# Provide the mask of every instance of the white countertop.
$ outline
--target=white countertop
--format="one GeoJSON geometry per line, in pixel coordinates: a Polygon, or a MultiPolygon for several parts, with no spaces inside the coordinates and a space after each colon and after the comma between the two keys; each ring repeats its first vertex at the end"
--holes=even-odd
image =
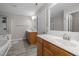
{"type": "Polygon", "coordinates": [[[34,31],[30,30],[26,30],[29,32],[38,32],[36,30],[34,31]]]}
{"type": "Polygon", "coordinates": [[[44,35],[39,35],[37,36],[49,42],[54,44],[59,47],[62,48],[67,51],[75,55],[78,55],[79,57],[79,42],[74,40],[69,40],[71,41],[67,40],[63,40],[62,37],[59,37],[47,34],[42,34],[44,35]]]}

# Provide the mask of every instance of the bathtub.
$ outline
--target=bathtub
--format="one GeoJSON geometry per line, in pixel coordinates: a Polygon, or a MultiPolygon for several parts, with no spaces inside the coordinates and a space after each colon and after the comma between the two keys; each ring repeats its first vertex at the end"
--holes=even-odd
{"type": "Polygon", "coordinates": [[[9,50],[11,46],[11,42],[10,44],[11,40],[11,35],[9,34],[7,35],[0,35],[0,56],[6,56],[6,55],[9,50]]]}

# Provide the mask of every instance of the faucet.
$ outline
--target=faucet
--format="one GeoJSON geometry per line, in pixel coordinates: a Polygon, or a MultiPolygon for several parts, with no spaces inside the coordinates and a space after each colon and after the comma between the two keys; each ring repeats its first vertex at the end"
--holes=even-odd
{"type": "Polygon", "coordinates": [[[70,36],[69,35],[65,33],[63,36],[63,39],[66,40],[70,40],[70,36]]]}

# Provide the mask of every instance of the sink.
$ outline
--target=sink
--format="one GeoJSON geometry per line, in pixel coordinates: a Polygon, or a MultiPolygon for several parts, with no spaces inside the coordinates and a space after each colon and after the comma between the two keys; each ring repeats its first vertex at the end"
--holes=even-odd
{"type": "Polygon", "coordinates": [[[36,32],[38,31],[32,30],[26,30],[29,32],[36,32]]]}
{"type": "Polygon", "coordinates": [[[48,35],[43,35],[44,38],[45,36],[48,40],[49,38],[52,39],[59,39],[63,40],[62,37],[56,36],[49,35],[47,34],[48,35]]]}
{"type": "Polygon", "coordinates": [[[46,37],[44,38],[49,39],[50,37],[51,41],[52,41],[56,42],[64,46],[70,47],[74,47],[78,46],[75,41],[67,40],[63,40],[62,37],[53,36],[49,35],[43,35],[43,37],[46,37]]]}
{"type": "Polygon", "coordinates": [[[50,42],[54,42],[62,46],[69,47],[67,48],[75,47],[79,47],[79,42],[78,42],[71,40],[63,40],[63,38],[62,37],[54,36],[47,34],[44,35],[44,34],[39,37],[41,37],[45,39],[50,42]]]}
{"type": "Polygon", "coordinates": [[[78,46],[79,46],[79,42],[75,40],[71,40],[71,42],[77,45],[78,46]]]}
{"type": "Polygon", "coordinates": [[[57,40],[57,42],[65,46],[70,47],[76,47],[77,45],[76,43],[75,45],[76,41],[74,44],[74,41],[64,40],[57,40]]]}

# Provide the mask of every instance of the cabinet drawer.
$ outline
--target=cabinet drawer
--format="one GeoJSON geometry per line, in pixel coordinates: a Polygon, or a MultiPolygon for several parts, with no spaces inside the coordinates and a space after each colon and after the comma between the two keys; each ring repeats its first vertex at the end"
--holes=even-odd
{"type": "Polygon", "coordinates": [[[74,55],[70,53],[59,47],[55,46],[55,45],[48,42],[44,40],[44,47],[48,48],[55,56],[71,56],[74,55]]]}

